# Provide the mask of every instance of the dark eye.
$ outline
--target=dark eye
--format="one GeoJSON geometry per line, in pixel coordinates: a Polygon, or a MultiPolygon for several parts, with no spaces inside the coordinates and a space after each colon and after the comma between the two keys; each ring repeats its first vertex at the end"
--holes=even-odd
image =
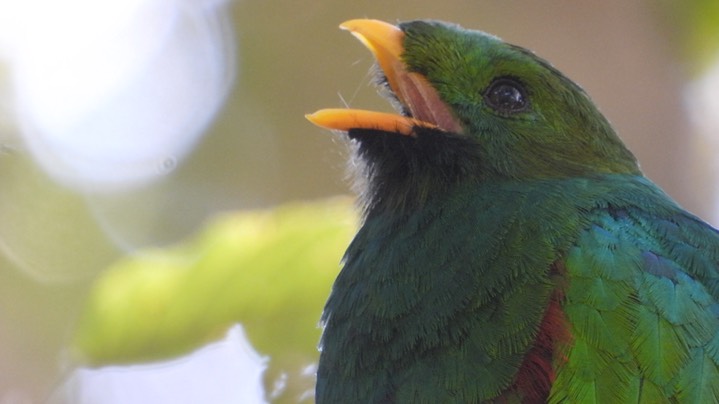
{"type": "Polygon", "coordinates": [[[505,114],[509,114],[524,111],[528,105],[528,100],[526,96],[526,92],[522,84],[518,81],[512,78],[497,78],[489,85],[484,94],[484,98],[490,107],[498,112],[505,114]]]}

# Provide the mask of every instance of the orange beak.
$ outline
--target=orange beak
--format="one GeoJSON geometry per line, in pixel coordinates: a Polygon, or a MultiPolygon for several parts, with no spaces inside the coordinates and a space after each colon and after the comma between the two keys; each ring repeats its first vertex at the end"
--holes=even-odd
{"type": "Polygon", "coordinates": [[[317,125],[328,129],[346,131],[353,129],[365,129],[396,133],[409,136],[414,135],[416,127],[432,128],[461,133],[462,129],[434,89],[422,75],[407,70],[407,66],[402,59],[404,36],[404,32],[396,26],[377,20],[357,19],[341,23],[340,28],[349,31],[363,43],[373,54],[384,74],[391,89],[412,116],[410,117],[394,114],[352,109],[325,109],[306,115],[307,119],[317,125]]]}

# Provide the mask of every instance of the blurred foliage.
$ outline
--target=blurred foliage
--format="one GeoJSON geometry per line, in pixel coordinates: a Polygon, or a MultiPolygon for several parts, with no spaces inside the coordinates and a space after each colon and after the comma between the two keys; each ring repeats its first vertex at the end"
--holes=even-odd
{"type": "MultiPolygon", "coordinates": [[[[613,44],[594,29],[591,21],[612,30],[626,26],[616,22],[625,15],[641,36],[644,8],[639,15],[610,3],[500,2],[333,3],[328,1],[287,3],[278,8],[253,1],[236,3],[233,17],[238,31],[241,68],[235,92],[199,147],[166,181],[120,199],[112,229],[137,226],[132,245],[175,239],[196,226],[209,211],[241,207],[252,207],[294,199],[331,195],[345,190],[338,167],[345,156],[333,139],[304,121],[303,114],[318,108],[339,104],[338,93],[354,105],[384,106],[364,76],[372,58],[361,46],[337,31],[336,24],[359,15],[388,20],[430,17],[459,22],[468,27],[484,29],[529,46],[528,38],[548,43],[554,34],[565,65],[587,53],[603,51],[576,41],[600,37],[602,44],[613,44]],[[586,26],[586,34],[573,42],[561,42],[586,26]]],[[[285,205],[271,210],[230,213],[215,218],[194,238],[168,249],[147,250],[112,264],[95,283],[74,335],[74,349],[86,363],[95,366],[156,361],[180,356],[222,336],[229,325],[241,322],[255,349],[270,358],[267,376],[268,390],[283,371],[290,375],[284,397],[296,397],[311,386],[311,380],[291,377],[317,359],[319,315],[357,221],[349,199],[335,199],[323,202],[285,205]]],[[[120,253],[94,221],[83,198],[52,187],[36,171],[4,137],[11,127],[0,113],[1,242],[13,254],[3,266],[2,340],[6,354],[1,356],[5,386],[16,391],[37,389],[41,397],[57,362],[57,354],[64,339],[64,326],[70,325],[85,292],[84,285],[39,284],[35,279],[84,279],[102,269],[109,258],[120,253]],[[18,251],[33,259],[18,265],[18,251]],[[8,244],[17,239],[25,249],[8,244]],[[34,281],[21,277],[30,272],[34,281]]],[[[660,12],[686,63],[698,74],[716,57],[719,46],[719,0],[664,0],[649,7],[660,12]]],[[[603,79],[602,70],[619,71],[591,60],[587,63],[597,68],[585,78],[597,77],[608,89],[633,91],[638,76],[624,73],[616,81],[603,79]]],[[[623,95],[608,91],[631,121],[637,121],[636,103],[622,108],[623,95]]],[[[659,179],[680,171],[681,166],[658,159],[659,179]]],[[[650,126],[646,137],[651,145],[667,145],[650,126]]],[[[640,129],[624,131],[629,137],[643,133],[640,129]]],[[[646,79],[658,77],[640,69],[646,79]]],[[[660,155],[657,147],[646,154],[660,155]]]]}
{"type": "Polygon", "coordinates": [[[74,348],[85,362],[95,366],[153,361],[184,354],[222,336],[231,324],[242,323],[252,344],[260,353],[271,357],[265,379],[269,385],[283,374],[290,374],[285,395],[297,398],[302,392],[312,388],[314,381],[312,376],[303,381],[292,378],[317,359],[317,345],[320,334],[318,322],[324,302],[339,268],[341,256],[357,225],[351,201],[345,197],[315,203],[291,204],[268,210],[225,214],[215,219],[193,240],[170,249],[149,251],[120,261],[107,270],[94,287],[76,333],[74,348]]]}
{"type": "Polygon", "coordinates": [[[107,238],[95,215],[88,209],[85,197],[56,184],[26,155],[12,147],[3,153],[0,141],[0,182],[3,188],[0,197],[0,248],[21,272],[40,282],[73,282],[93,276],[122,254],[107,238]]]}
{"type": "Polygon", "coordinates": [[[679,39],[683,54],[684,60],[688,62],[690,69],[694,74],[700,74],[714,62],[719,54],[719,0],[690,0],[686,1],[666,0],[662,3],[664,17],[668,24],[674,28],[675,32],[673,36],[679,39]]]}

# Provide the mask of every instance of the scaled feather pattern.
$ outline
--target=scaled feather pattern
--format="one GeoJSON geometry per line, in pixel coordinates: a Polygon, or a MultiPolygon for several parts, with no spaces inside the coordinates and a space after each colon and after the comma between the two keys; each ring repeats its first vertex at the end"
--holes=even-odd
{"type": "Polygon", "coordinates": [[[396,26],[372,20],[354,20],[342,25],[362,40],[376,56],[381,68],[380,82],[401,105],[397,118],[382,114],[383,123],[371,123],[372,115],[332,111],[332,119],[307,117],[318,125],[346,132],[359,165],[363,224],[347,251],[324,312],[316,397],[317,403],[450,403],[505,402],[598,403],[719,402],[719,235],[716,230],[683,209],[641,173],[638,163],[584,91],[552,66],[529,51],[484,33],[436,21],[409,21],[396,26]]]}

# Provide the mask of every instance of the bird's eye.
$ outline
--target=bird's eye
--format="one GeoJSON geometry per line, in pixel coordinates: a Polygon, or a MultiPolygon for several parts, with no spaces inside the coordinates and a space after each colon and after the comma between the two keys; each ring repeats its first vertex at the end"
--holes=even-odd
{"type": "Polygon", "coordinates": [[[528,105],[528,100],[526,96],[526,92],[522,84],[515,79],[511,78],[503,77],[494,80],[485,91],[484,97],[488,105],[497,112],[504,114],[509,114],[524,111],[528,105]]]}

